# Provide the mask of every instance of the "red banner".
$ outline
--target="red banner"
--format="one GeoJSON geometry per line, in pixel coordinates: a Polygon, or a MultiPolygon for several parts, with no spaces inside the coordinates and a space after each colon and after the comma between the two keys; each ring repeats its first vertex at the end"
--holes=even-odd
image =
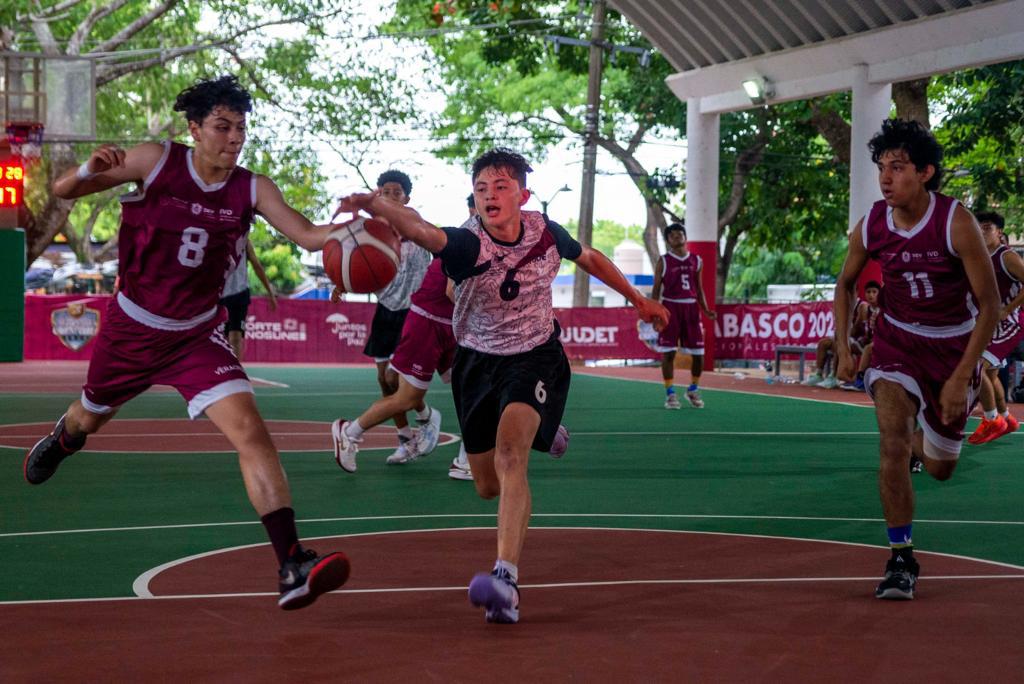
{"type": "MultiPolygon", "coordinates": [[[[278,311],[271,311],[265,298],[253,298],[247,318],[246,362],[369,363],[362,351],[369,333],[375,305],[368,303],[333,304],[320,300],[279,300],[278,311]]],[[[716,326],[716,357],[720,359],[771,359],[776,344],[812,344],[833,333],[831,302],[808,303],[769,305],[719,305],[716,326]]],[[[25,359],[88,359],[104,317],[109,296],[83,297],[55,295],[25,295],[25,359]]],[[[561,340],[570,359],[648,359],[659,358],[638,337],[636,312],[630,307],[558,309],[554,312],[562,328],[561,340]]]]}

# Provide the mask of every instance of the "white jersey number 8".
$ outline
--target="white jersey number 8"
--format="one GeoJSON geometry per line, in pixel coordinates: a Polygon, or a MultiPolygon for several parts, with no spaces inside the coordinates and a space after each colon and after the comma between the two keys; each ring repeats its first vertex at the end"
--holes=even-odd
{"type": "Polygon", "coordinates": [[[178,252],[178,261],[183,265],[187,267],[194,268],[198,267],[202,262],[204,257],[204,248],[208,243],[209,237],[208,233],[204,229],[196,227],[187,227],[182,234],[182,243],[178,252]]]}

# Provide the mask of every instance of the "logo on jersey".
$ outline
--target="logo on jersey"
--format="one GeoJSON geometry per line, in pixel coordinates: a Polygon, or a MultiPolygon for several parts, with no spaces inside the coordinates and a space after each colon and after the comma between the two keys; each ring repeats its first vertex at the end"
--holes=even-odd
{"type": "Polygon", "coordinates": [[[199,215],[203,213],[203,208],[201,204],[197,203],[193,203],[191,206],[191,212],[195,215],[199,215]]]}
{"type": "Polygon", "coordinates": [[[901,256],[902,260],[906,263],[911,261],[911,254],[907,252],[902,252],[901,256]]]}
{"type": "Polygon", "coordinates": [[[331,325],[331,334],[336,335],[339,340],[345,342],[347,346],[364,346],[368,337],[368,326],[363,323],[353,323],[343,314],[336,312],[326,317],[325,322],[331,325]]]}
{"type": "Polygon", "coordinates": [[[100,326],[100,312],[87,306],[86,302],[72,302],[62,309],[54,310],[51,314],[51,323],[53,334],[58,337],[65,346],[74,351],[78,351],[98,333],[100,326]]]}

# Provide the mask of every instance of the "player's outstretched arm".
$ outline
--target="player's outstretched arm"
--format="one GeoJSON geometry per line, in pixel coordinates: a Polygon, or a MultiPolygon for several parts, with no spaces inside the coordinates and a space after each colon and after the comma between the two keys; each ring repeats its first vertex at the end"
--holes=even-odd
{"type": "MultiPolygon", "coordinates": [[[[1018,254],[1012,250],[1008,250],[1003,253],[1002,259],[1004,268],[1014,278],[1020,282],[1024,282],[1024,262],[1018,254]]],[[[1012,300],[1002,307],[999,314],[1000,321],[1006,318],[1024,304],[1024,287],[1012,300]]]]}
{"type": "Polygon", "coordinates": [[[261,215],[276,229],[298,245],[309,251],[318,251],[322,249],[327,236],[332,231],[338,227],[334,224],[316,225],[288,204],[277,185],[266,176],[258,175],[256,183],[256,211],[261,215]]]}
{"type": "Polygon", "coordinates": [[[164,153],[165,147],[158,143],[144,143],[125,150],[114,144],[104,144],[95,149],[81,166],[70,169],[53,182],[53,194],[63,199],[72,199],[99,192],[112,188],[127,182],[142,182],[157,164],[164,153]]]}
{"type": "Polygon", "coordinates": [[[852,381],[855,373],[852,355],[849,348],[849,336],[852,325],[851,316],[855,299],[855,288],[856,282],[867,261],[868,256],[864,244],[863,229],[863,218],[849,234],[848,252],[841,271],[837,279],[834,298],[834,320],[835,330],[834,341],[837,358],[836,376],[841,380],[852,381]]]}
{"type": "Polygon", "coordinates": [[[435,254],[441,251],[447,244],[447,236],[442,230],[425,220],[413,209],[383,197],[378,191],[370,193],[356,193],[342,198],[338,211],[355,213],[361,210],[387,221],[400,235],[435,254]]]}
{"type": "Polygon", "coordinates": [[[588,273],[597,277],[610,287],[625,297],[637,310],[640,317],[643,321],[652,323],[656,330],[660,330],[667,324],[669,315],[665,307],[652,299],[646,297],[629,283],[618,267],[601,252],[590,247],[583,247],[580,255],[575,261],[576,265],[588,273]]]}

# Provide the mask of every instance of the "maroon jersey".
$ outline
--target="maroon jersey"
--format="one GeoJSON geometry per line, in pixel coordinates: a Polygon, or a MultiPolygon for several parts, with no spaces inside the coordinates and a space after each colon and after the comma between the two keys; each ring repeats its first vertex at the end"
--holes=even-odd
{"type": "Polygon", "coordinates": [[[662,286],[661,301],[684,303],[696,303],[697,299],[698,272],[702,264],[701,259],[698,255],[690,253],[682,257],[669,252],[661,256],[662,264],[662,286]]]}
{"type": "Polygon", "coordinates": [[[879,301],[883,316],[896,327],[927,337],[952,337],[961,335],[973,329],[977,309],[962,262],[952,247],[951,226],[957,200],[932,191],[928,209],[922,219],[909,230],[898,229],[893,222],[891,209],[882,201],[875,202],[862,224],[864,245],[868,255],[880,263],[884,275],[879,301]]]}
{"type": "MultiPolygon", "coordinates": [[[[1003,257],[1009,250],[1005,245],[1001,245],[992,255],[992,260],[997,282],[1001,306],[1005,306],[1013,300],[1021,290],[1022,283],[1009,273],[1003,261],[1003,257]]],[[[1005,318],[998,322],[992,341],[999,342],[1014,338],[1021,329],[1018,311],[1013,311],[1005,318]]]]}
{"type": "Polygon", "coordinates": [[[255,201],[255,175],[242,167],[236,167],[225,182],[208,185],[197,175],[192,162],[192,148],[169,141],[162,157],[137,192],[122,197],[122,217],[119,239],[120,304],[129,316],[152,327],[178,329],[191,327],[214,316],[227,274],[244,254],[246,236],[253,218],[255,201]]]}
{"type": "Polygon", "coordinates": [[[430,264],[419,288],[411,297],[411,310],[425,317],[439,322],[451,324],[454,307],[452,300],[448,298],[446,291],[448,279],[443,272],[441,260],[435,258],[430,264]]]}

